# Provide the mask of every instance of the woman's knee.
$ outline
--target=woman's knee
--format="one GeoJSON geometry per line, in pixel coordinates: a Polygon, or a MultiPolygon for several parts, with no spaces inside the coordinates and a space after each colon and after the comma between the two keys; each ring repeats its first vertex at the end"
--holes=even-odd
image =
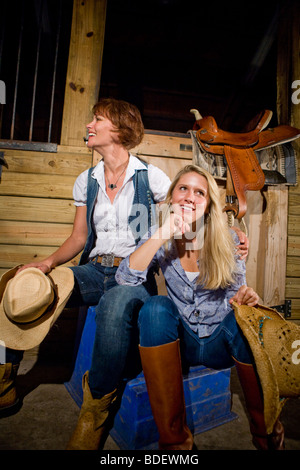
{"type": "Polygon", "coordinates": [[[114,321],[120,321],[125,318],[132,318],[133,315],[137,313],[149,296],[145,289],[141,286],[133,287],[135,286],[124,286],[118,285],[107,291],[101,298],[96,308],[96,315],[97,321],[103,321],[107,318],[114,321]]]}
{"type": "Polygon", "coordinates": [[[153,326],[156,323],[160,323],[165,321],[165,317],[169,317],[170,313],[172,309],[172,303],[168,297],[164,296],[155,296],[148,299],[143,306],[140,311],[139,316],[139,324],[145,327],[149,324],[153,326]]]}
{"type": "Polygon", "coordinates": [[[178,336],[179,315],[176,307],[168,297],[164,296],[153,296],[144,304],[139,313],[138,323],[140,334],[140,344],[143,346],[155,346],[176,340],[178,336]]]}
{"type": "Polygon", "coordinates": [[[230,329],[231,334],[232,338],[231,345],[231,354],[234,359],[240,362],[247,363],[253,363],[254,359],[248,342],[238,324],[235,318],[233,310],[226,318],[227,328],[230,329]]]}

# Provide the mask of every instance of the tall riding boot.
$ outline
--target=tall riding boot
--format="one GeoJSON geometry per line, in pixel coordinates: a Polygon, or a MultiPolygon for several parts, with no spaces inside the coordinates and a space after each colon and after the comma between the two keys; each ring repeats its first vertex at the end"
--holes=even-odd
{"type": "Polygon", "coordinates": [[[20,402],[18,398],[15,384],[15,380],[19,366],[19,364],[6,363],[0,365],[0,417],[8,416],[14,413],[18,410],[20,406],[20,402]]]}
{"type": "Polygon", "coordinates": [[[254,367],[250,364],[246,364],[235,361],[235,364],[244,395],[248,412],[250,417],[250,430],[253,437],[253,445],[259,450],[284,450],[284,429],[282,424],[278,419],[275,423],[272,434],[267,434],[264,417],[264,408],[261,387],[254,367]]]}
{"type": "Polygon", "coordinates": [[[159,448],[162,450],[191,450],[193,446],[193,436],[186,423],[186,415],[182,375],[181,362],[179,346],[179,339],[177,341],[160,346],[152,347],[140,347],[140,354],[146,383],[153,416],[157,426],[159,434],[159,448]]]}
{"type": "Polygon", "coordinates": [[[107,430],[107,422],[113,405],[117,398],[117,389],[99,399],[94,399],[91,393],[88,382],[88,372],[86,372],[83,377],[82,381],[84,394],[83,401],[78,421],[75,429],[66,449],[69,450],[98,450],[102,438],[105,434],[107,430]]]}

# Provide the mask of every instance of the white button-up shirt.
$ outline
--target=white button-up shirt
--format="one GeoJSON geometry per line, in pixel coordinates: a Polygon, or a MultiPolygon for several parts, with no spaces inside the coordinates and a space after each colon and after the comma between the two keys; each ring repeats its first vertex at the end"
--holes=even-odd
{"type": "MultiPolygon", "coordinates": [[[[122,187],[118,191],[112,204],[107,194],[105,187],[104,162],[100,161],[95,168],[91,176],[98,181],[99,189],[93,214],[93,224],[96,235],[96,244],[90,254],[90,259],[97,255],[112,253],[117,257],[126,257],[134,251],[136,245],[135,244],[134,236],[128,225],[128,218],[131,212],[134,195],[133,177],[136,169],[145,169],[145,165],[137,158],[131,155],[122,187]]],[[[150,164],[148,166],[148,175],[149,183],[155,202],[160,202],[164,200],[170,185],[170,179],[162,170],[150,164]]],[[[78,176],[74,184],[73,193],[74,202],[75,206],[82,206],[86,205],[87,199],[87,191],[88,169],[78,176]]]]}

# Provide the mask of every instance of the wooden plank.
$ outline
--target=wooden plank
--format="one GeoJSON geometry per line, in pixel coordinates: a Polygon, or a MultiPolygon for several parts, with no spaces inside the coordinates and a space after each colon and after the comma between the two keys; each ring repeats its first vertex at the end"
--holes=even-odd
{"type": "Polygon", "coordinates": [[[300,235],[300,216],[298,215],[289,215],[288,220],[288,234],[291,235],[300,235]]]}
{"type": "Polygon", "coordinates": [[[300,299],[291,299],[291,315],[290,319],[293,320],[300,320],[300,299]]]}
{"type": "Polygon", "coordinates": [[[300,256],[300,236],[289,236],[288,239],[288,255],[293,257],[300,256]]]}
{"type": "Polygon", "coordinates": [[[4,180],[7,172],[15,172],[39,174],[53,174],[72,176],[77,176],[82,172],[90,167],[92,163],[92,152],[83,154],[62,153],[34,152],[11,150],[7,150],[5,153],[5,157],[9,169],[3,168],[4,180]]]}
{"type": "Polygon", "coordinates": [[[266,195],[267,204],[266,209],[266,250],[264,254],[266,265],[264,283],[264,300],[267,305],[279,305],[285,302],[285,288],[287,244],[287,219],[288,197],[288,188],[282,185],[276,186],[269,186],[266,195]]]}
{"type": "Polygon", "coordinates": [[[287,277],[293,277],[295,276],[300,277],[300,257],[294,256],[287,256],[287,268],[286,273],[287,277]]]}
{"type": "Polygon", "coordinates": [[[85,134],[85,126],[91,119],[91,110],[98,98],[100,82],[105,26],[106,10],[106,0],[88,1],[74,0],[68,67],[66,81],[64,105],[62,126],[61,141],[62,145],[80,145],[85,134]]]}
{"type": "Polygon", "coordinates": [[[290,277],[286,279],[286,298],[288,299],[292,298],[296,298],[300,299],[300,285],[299,278],[297,277],[290,277]]]}
{"type": "Polygon", "coordinates": [[[184,159],[188,159],[192,160],[193,156],[192,149],[192,141],[190,135],[188,134],[184,137],[178,137],[175,135],[168,135],[152,134],[149,133],[145,134],[142,143],[131,151],[138,156],[160,156],[178,158],[184,159]]]}
{"type": "Polygon", "coordinates": [[[245,221],[248,228],[248,236],[250,245],[247,263],[247,283],[256,290],[263,302],[267,305],[276,305],[284,303],[285,297],[286,244],[288,191],[286,187],[282,185],[281,187],[270,186],[265,190],[261,192],[247,191],[247,203],[248,209],[245,217],[245,221]]]}
{"type": "Polygon", "coordinates": [[[29,197],[5,196],[0,196],[0,220],[11,220],[43,222],[73,223],[75,214],[75,207],[72,200],[60,199],[41,199],[29,197]]]}
{"type": "Polygon", "coordinates": [[[82,138],[82,142],[77,146],[71,145],[58,145],[57,148],[57,153],[60,154],[66,154],[81,155],[85,156],[86,155],[92,156],[92,150],[87,147],[83,139],[82,138]]]}
{"type": "Polygon", "coordinates": [[[289,193],[289,204],[288,211],[289,215],[296,215],[296,216],[300,214],[300,192],[299,194],[294,191],[292,191],[292,188],[290,188],[289,193]]]}
{"type": "MultiPolygon", "coordinates": [[[[10,245],[6,245],[2,244],[4,245],[0,245],[0,268],[9,269],[17,265],[40,261],[44,259],[48,256],[54,251],[53,247],[49,246],[42,246],[10,245]]],[[[79,259],[81,255],[79,255],[70,262],[64,265],[74,265],[78,264],[79,259]]]]}
{"type": "MultiPolygon", "coordinates": [[[[246,272],[247,284],[253,288],[264,301],[264,282],[265,258],[263,255],[265,248],[265,238],[262,234],[263,220],[263,209],[264,199],[261,192],[257,192],[249,191],[247,194],[247,212],[244,219],[248,230],[249,246],[249,253],[246,262],[246,272]]],[[[238,226],[238,223],[234,224],[238,226]]]]}
{"type": "Polygon", "coordinates": [[[71,233],[72,231],[73,224],[45,223],[10,221],[4,221],[2,220],[0,224],[0,244],[27,245],[44,245],[57,247],[61,245],[71,233]]]}
{"type": "Polygon", "coordinates": [[[147,163],[152,164],[157,167],[159,168],[167,174],[171,180],[173,180],[177,173],[186,165],[191,164],[191,161],[187,159],[185,161],[184,159],[166,158],[158,156],[143,156],[143,160],[147,161],[147,163]]]}
{"type": "Polygon", "coordinates": [[[76,177],[64,175],[49,175],[41,174],[37,176],[36,174],[31,174],[11,172],[4,172],[0,186],[0,195],[25,196],[48,198],[56,198],[71,199],[73,187],[76,177]]]}

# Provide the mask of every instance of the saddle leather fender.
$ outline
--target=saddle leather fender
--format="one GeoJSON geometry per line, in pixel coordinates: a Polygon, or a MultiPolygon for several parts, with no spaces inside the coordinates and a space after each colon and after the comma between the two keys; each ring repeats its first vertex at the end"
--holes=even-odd
{"type": "MultiPolygon", "coordinates": [[[[240,219],[244,216],[247,210],[246,191],[251,190],[253,191],[262,189],[265,182],[265,177],[262,169],[258,161],[254,151],[250,148],[244,149],[237,148],[226,145],[224,147],[225,156],[230,172],[234,189],[238,204],[230,203],[227,198],[227,203],[224,209],[226,211],[233,210],[236,218],[240,219]]],[[[227,186],[227,196],[229,195],[229,190],[231,182],[227,186]]]]}

